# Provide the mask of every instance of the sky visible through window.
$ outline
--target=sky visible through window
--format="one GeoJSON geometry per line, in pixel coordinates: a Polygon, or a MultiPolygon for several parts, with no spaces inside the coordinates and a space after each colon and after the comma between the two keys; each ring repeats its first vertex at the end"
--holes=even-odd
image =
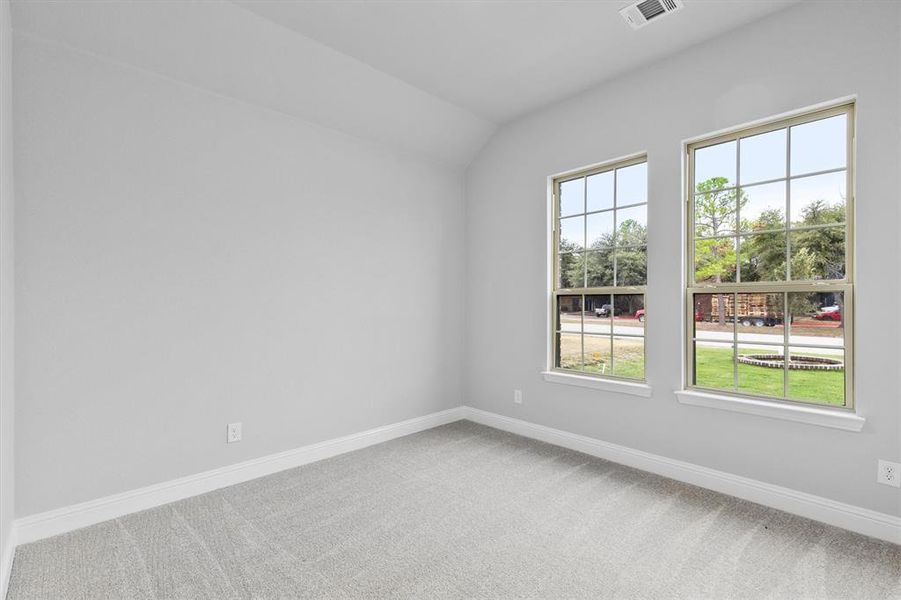
{"type": "Polygon", "coordinates": [[[694,155],[695,281],[720,284],[729,282],[843,279],[846,267],[844,258],[847,184],[847,115],[843,114],[695,149],[694,155]]]}
{"type": "Polygon", "coordinates": [[[844,328],[850,296],[839,286],[847,280],[847,206],[849,193],[848,112],[829,116],[701,147],[692,150],[693,278],[691,333],[694,347],[691,378],[698,387],[847,407],[845,394],[847,350],[844,328]],[[757,288],[757,284],[791,283],[788,288],[757,288]],[[735,284],[752,284],[737,289],[735,284]]]}
{"type": "Polygon", "coordinates": [[[555,296],[556,312],[553,347],[555,368],[592,374],[597,376],[644,380],[644,327],[645,319],[643,287],[646,283],[647,259],[647,162],[642,160],[611,167],[602,172],[581,174],[559,183],[558,213],[559,243],[555,256],[557,275],[556,290],[569,290],[555,296]],[[629,292],[617,293],[626,286],[633,288],[629,292]]]}
{"type": "MultiPolygon", "coordinates": [[[[727,182],[721,187],[731,187],[737,184],[747,185],[786,177],[786,165],[790,164],[792,176],[847,167],[846,144],[847,116],[842,115],[791,127],[791,158],[786,162],[787,143],[785,129],[770,132],[698,149],[695,155],[695,184],[716,177],[726,178],[727,182]],[[737,150],[741,143],[741,181],[736,181],[737,150]]],[[[836,189],[836,178],[811,183],[807,191],[810,195],[835,196],[839,190],[844,195],[844,188],[836,189]]]]}

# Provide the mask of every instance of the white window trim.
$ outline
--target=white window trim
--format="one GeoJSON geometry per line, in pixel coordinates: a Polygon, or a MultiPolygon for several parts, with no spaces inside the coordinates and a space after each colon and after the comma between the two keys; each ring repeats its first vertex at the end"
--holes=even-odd
{"type": "Polygon", "coordinates": [[[860,432],[865,424],[866,418],[846,409],[831,408],[821,408],[808,404],[793,404],[745,397],[731,396],[693,390],[675,391],[678,401],[682,404],[730,411],[790,421],[855,432],[860,432]]]}
{"type": "MultiPolygon", "coordinates": [[[[641,151],[597,164],[582,167],[552,175],[547,177],[547,257],[548,305],[546,329],[548,336],[546,342],[547,366],[542,375],[545,381],[588,388],[619,392],[636,396],[650,397],[653,389],[646,383],[647,375],[647,359],[645,363],[645,379],[637,380],[606,375],[577,373],[556,368],[554,355],[555,333],[556,252],[556,205],[555,194],[557,181],[570,176],[585,175],[589,172],[620,168],[625,163],[648,162],[648,151],[641,151]]],[[[645,310],[648,304],[647,284],[643,286],[623,286],[620,291],[607,293],[640,293],[644,295],[645,310]]],[[[647,331],[643,337],[645,347],[645,360],[647,349],[647,331]]],[[[649,196],[643,204],[650,206],[649,196]]]]}
{"type": "MultiPolygon", "coordinates": [[[[736,411],[767,416],[830,426],[827,422],[838,423],[838,428],[859,432],[866,420],[857,414],[854,393],[854,321],[853,317],[854,223],[856,160],[855,136],[856,122],[856,95],[837,100],[821,104],[683,141],[683,151],[687,157],[684,165],[688,170],[683,189],[685,207],[693,196],[690,179],[692,172],[692,147],[699,144],[712,145],[722,138],[747,137],[757,131],[769,131],[771,127],[788,126],[795,120],[806,122],[809,117],[818,113],[847,110],[851,121],[847,169],[849,180],[849,187],[846,223],[846,274],[845,279],[822,283],[823,287],[841,288],[848,304],[851,318],[842,322],[845,332],[846,379],[845,388],[846,406],[833,408],[810,401],[739,394],[733,395],[695,386],[691,383],[691,369],[694,349],[690,330],[695,309],[689,299],[701,288],[694,281],[692,258],[695,231],[689,217],[685,219],[687,258],[685,265],[683,351],[683,388],[675,392],[681,403],[736,411]],[[770,407],[773,411],[765,411],[762,407],[770,407]]],[[[793,282],[768,284],[750,284],[754,290],[771,288],[775,291],[793,291],[793,282]]],[[[726,284],[728,293],[741,293],[749,290],[743,284],[726,284]]],[[[712,291],[715,286],[702,286],[708,288],[712,291]]]]}
{"type": "Polygon", "coordinates": [[[652,394],[652,387],[644,383],[586,375],[580,375],[556,371],[543,371],[542,375],[544,380],[548,382],[620,393],[649,398],[652,394]]]}

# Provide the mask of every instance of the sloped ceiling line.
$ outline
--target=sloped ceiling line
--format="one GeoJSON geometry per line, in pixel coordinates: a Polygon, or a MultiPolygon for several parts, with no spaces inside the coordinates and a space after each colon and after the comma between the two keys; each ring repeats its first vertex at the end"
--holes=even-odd
{"type": "Polygon", "coordinates": [[[247,102],[267,107],[335,130],[456,168],[464,167],[496,129],[495,125],[401,80],[226,1],[202,2],[161,2],[37,1],[13,0],[12,7],[14,29],[60,43],[247,102]]]}

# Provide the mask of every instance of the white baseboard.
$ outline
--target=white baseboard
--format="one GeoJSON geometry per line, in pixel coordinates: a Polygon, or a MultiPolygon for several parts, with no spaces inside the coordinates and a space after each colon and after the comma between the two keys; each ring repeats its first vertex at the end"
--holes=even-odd
{"type": "Polygon", "coordinates": [[[275,454],[110,496],[17,519],[15,523],[18,544],[24,544],[204,493],[384,442],[462,419],[463,406],[451,409],[275,454]]]}
{"type": "Polygon", "coordinates": [[[14,557],[15,551],[17,544],[17,532],[14,524],[10,532],[10,536],[4,548],[0,548],[0,599],[6,598],[14,557]]]}
{"type": "Polygon", "coordinates": [[[464,418],[485,425],[574,450],[618,463],[733,496],[865,535],[901,545],[901,517],[870,510],[787,488],[688,463],[513,418],[464,406],[464,418]]]}
{"type": "Polygon", "coordinates": [[[608,460],[716,491],[901,545],[901,518],[755,480],[715,470],[513,418],[463,406],[389,425],[158,484],[26,517],[16,520],[10,542],[0,556],[0,589],[5,589],[12,564],[15,545],[27,543],[218,489],[362,448],[459,420],[465,419],[602,458],[608,460]]]}

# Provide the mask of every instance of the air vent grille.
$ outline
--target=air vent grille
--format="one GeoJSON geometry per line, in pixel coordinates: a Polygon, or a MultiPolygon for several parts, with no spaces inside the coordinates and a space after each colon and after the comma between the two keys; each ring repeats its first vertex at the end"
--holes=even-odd
{"type": "Polygon", "coordinates": [[[657,16],[666,12],[666,10],[660,0],[645,0],[636,6],[646,20],[650,20],[657,16]]]}
{"type": "Polygon", "coordinates": [[[623,8],[620,12],[626,22],[634,29],[641,28],[649,22],[663,16],[677,11],[683,8],[682,0],[644,0],[623,8]]]}

